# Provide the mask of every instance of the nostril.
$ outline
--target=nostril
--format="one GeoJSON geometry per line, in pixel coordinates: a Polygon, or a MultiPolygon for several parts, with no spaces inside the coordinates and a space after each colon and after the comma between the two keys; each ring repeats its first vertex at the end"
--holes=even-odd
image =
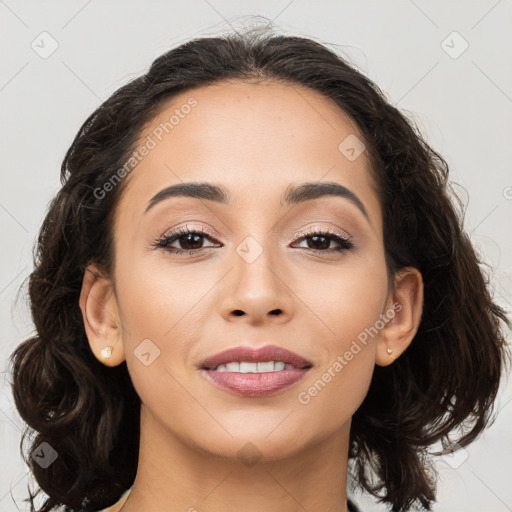
{"type": "Polygon", "coordinates": [[[234,313],[236,316],[240,316],[244,315],[244,312],[240,310],[235,310],[234,313]]]}

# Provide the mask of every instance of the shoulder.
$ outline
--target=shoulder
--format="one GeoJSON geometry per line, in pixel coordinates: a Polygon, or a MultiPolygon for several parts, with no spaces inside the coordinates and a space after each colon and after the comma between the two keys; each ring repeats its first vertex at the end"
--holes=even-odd
{"type": "Polygon", "coordinates": [[[96,512],[118,512],[126,500],[131,490],[131,488],[129,488],[122,494],[120,498],[116,503],[109,507],[105,509],[96,512]]]}
{"type": "Polygon", "coordinates": [[[90,508],[86,503],[87,500],[84,501],[81,506],[78,510],[69,508],[64,505],[60,505],[52,508],[50,512],[118,512],[126,500],[131,489],[131,487],[124,492],[116,503],[107,508],[98,510],[90,508]]]}
{"type": "Polygon", "coordinates": [[[122,494],[119,500],[115,504],[110,507],[98,512],[118,512],[118,511],[124,503],[126,500],[132,488],[130,487],[122,494]]]}

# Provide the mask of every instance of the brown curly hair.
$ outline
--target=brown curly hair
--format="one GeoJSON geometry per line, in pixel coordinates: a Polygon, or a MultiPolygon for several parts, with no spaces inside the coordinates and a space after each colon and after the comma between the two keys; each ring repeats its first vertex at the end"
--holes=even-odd
{"type": "Polygon", "coordinates": [[[115,259],[112,243],[114,213],[126,179],[103,198],[94,193],[129,159],[143,127],[173,95],[186,90],[228,80],[272,79],[291,85],[301,84],[333,100],[354,120],[364,138],[383,213],[385,255],[389,277],[408,265],[420,270],[424,284],[424,303],[421,324],[409,349],[389,367],[376,367],[367,397],[352,418],[350,461],[359,485],[401,512],[417,502],[427,507],[435,498],[435,475],[427,452],[432,443],[453,441],[449,434],[462,428],[456,441],[462,447],[473,441],[492,420],[493,405],[507,358],[502,322],[511,327],[503,309],[493,301],[480,260],[463,228],[462,204],[451,199],[447,162],[424,141],[415,124],[389,102],[379,88],[339,55],[313,39],[255,31],[194,39],[156,58],[147,72],[118,89],[86,119],[67,152],[61,167],[62,187],[51,203],[38,238],[34,269],[29,278],[29,295],[35,335],[18,346],[12,355],[13,393],[16,407],[27,426],[23,438],[31,431],[37,432],[25,459],[40,486],[34,496],[30,491],[31,510],[35,511],[33,498],[42,490],[49,496],[38,512],[47,512],[60,503],[76,509],[85,501],[92,508],[111,506],[134,481],[138,462],[140,403],[125,364],[106,368],[90,351],[78,302],[85,268],[92,261],[110,274],[115,259]],[[59,454],[54,463],[44,470],[28,456],[45,441],[59,454]]]}

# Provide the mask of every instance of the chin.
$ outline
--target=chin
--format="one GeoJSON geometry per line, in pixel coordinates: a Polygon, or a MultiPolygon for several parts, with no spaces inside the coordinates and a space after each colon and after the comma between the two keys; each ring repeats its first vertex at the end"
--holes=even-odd
{"type": "Polygon", "coordinates": [[[268,437],[268,430],[264,430],[254,432],[254,429],[249,429],[245,432],[238,432],[232,437],[224,431],[213,434],[208,434],[204,431],[195,436],[189,432],[187,438],[181,440],[192,449],[212,457],[217,457],[223,459],[237,459],[243,462],[254,458],[262,461],[273,461],[286,458],[292,456],[298,452],[305,443],[290,442],[290,438],[288,433],[284,432],[279,435],[274,432],[268,437]]]}

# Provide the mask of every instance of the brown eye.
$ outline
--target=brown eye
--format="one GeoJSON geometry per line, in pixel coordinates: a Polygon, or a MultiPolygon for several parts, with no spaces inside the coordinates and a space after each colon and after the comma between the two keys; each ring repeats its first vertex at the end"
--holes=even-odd
{"type": "Polygon", "coordinates": [[[169,252],[178,254],[187,252],[190,254],[198,253],[203,249],[207,249],[216,245],[204,246],[204,239],[214,240],[212,237],[203,231],[194,231],[186,227],[184,228],[180,228],[166,235],[156,242],[154,246],[169,252]]]}
{"type": "Polygon", "coordinates": [[[304,233],[299,240],[301,243],[306,241],[307,247],[298,247],[300,248],[309,249],[318,253],[322,253],[343,252],[351,249],[355,246],[350,239],[343,236],[341,234],[328,231],[323,232],[318,232],[304,233]],[[329,247],[333,241],[339,247],[329,247]]]}
{"type": "MultiPolygon", "coordinates": [[[[200,249],[203,241],[204,236],[199,234],[194,233],[190,233],[174,239],[179,242],[180,248],[187,250],[200,249]]],[[[169,244],[171,243],[169,240],[169,244]]]]}
{"type": "Polygon", "coordinates": [[[328,249],[332,240],[328,237],[317,235],[314,236],[310,237],[307,238],[308,242],[308,247],[314,249],[328,249]]]}

